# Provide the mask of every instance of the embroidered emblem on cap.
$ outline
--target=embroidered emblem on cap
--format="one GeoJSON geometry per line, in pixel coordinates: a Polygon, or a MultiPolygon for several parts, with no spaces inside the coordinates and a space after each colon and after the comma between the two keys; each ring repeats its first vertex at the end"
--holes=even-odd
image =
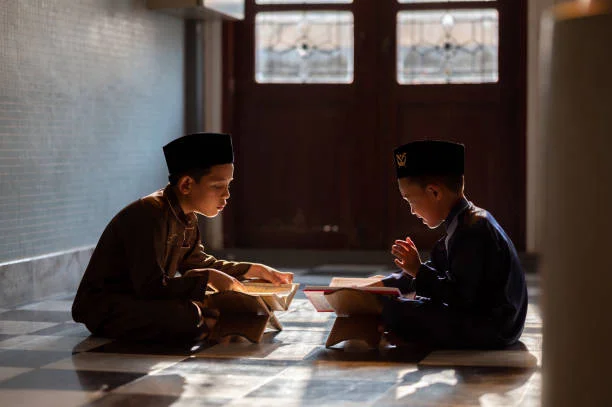
{"type": "Polygon", "coordinates": [[[398,167],[405,167],[406,165],[406,152],[403,153],[397,154],[396,153],[396,158],[398,167]]]}

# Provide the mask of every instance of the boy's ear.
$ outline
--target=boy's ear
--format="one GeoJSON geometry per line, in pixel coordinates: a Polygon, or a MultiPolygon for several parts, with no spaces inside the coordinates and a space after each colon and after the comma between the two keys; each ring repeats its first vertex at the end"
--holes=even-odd
{"type": "Polygon", "coordinates": [[[187,175],[185,175],[180,178],[179,179],[177,185],[179,192],[184,195],[188,195],[191,191],[194,182],[193,178],[187,175]]]}
{"type": "Polygon", "coordinates": [[[429,184],[428,186],[427,184],[426,190],[434,199],[439,200],[441,197],[441,189],[438,185],[434,184],[429,184]]]}

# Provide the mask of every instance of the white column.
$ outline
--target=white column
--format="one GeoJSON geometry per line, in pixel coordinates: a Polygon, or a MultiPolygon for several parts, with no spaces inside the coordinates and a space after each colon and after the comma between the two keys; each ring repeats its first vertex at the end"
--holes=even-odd
{"type": "Polygon", "coordinates": [[[539,253],[541,248],[541,233],[537,220],[542,211],[541,203],[537,196],[537,175],[541,170],[542,156],[543,152],[538,149],[537,138],[539,134],[540,126],[539,99],[539,68],[540,30],[540,23],[543,11],[559,2],[554,0],[528,0],[528,44],[527,100],[527,203],[526,237],[527,243],[527,251],[533,253],[539,253]]]}
{"type": "Polygon", "coordinates": [[[538,141],[538,149],[545,152],[537,196],[544,204],[545,210],[539,220],[542,232],[542,254],[541,261],[544,332],[543,357],[543,405],[552,407],[577,406],[606,406],[612,404],[610,392],[612,357],[612,73],[612,3],[603,0],[566,3],[553,8],[544,20],[542,36],[542,136],[538,141]]]}

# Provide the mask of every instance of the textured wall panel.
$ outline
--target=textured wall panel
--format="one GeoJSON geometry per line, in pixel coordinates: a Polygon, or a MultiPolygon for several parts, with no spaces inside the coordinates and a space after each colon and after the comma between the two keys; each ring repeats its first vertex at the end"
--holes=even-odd
{"type": "Polygon", "coordinates": [[[101,231],[115,212],[133,200],[162,186],[167,180],[161,145],[183,133],[183,20],[144,9],[144,1],[124,0],[0,0],[0,262],[48,253],[96,243],[101,231]]]}

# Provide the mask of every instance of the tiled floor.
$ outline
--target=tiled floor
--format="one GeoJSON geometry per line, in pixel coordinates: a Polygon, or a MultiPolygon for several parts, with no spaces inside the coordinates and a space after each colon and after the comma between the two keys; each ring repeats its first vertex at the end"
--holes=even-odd
{"type": "MultiPolygon", "coordinates": [[[[333,321],[333,314],[316,313],[300,292],[288,312],[278,314],[285,328],[281,333],[269,332],[261,344],[240,341],[208,347],[202,344],[174,345],[142,345],[124,344],[101,338],[90,337],[85,328],[70,320],[71,297],[0,310],[0,406],[7,406],[209,406],[322,406],[326,405],[357,406],[536,406],[540,405],[542,324],[538,303],[539,292],[537,275],[529,275],[530,308],[522,345],[512,350],[488,352],[386,348],[374,351],[365,350],[358,344],[348,343],[344,349],[326,349],[323,345],[333,321]]],[[[330,275],[297,271],[296,281],[307,284],[327,284],[330,275]]]]}

